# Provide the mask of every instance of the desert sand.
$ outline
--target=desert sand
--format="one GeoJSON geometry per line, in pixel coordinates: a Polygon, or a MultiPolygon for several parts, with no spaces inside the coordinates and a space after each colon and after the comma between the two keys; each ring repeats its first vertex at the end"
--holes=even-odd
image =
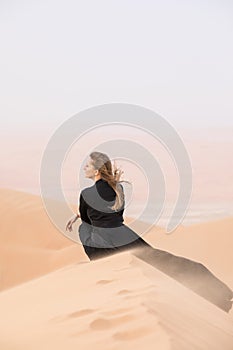
{"type": "MultiPolygon", "coordinates": [[[[132,251],[118,254],[96,261],[90,262],[83,250],[82,246],[62,235],[51,223],[45,211],[40,197],[19,191],[1,188],[0,193],[1,230],[0,265],[0,306],[1,310],[0,339],[0,348],[5,350],[12,349],[93,349],[138,349],[142,347],[146,349],[233,349],[233,312],[225,312],[168,276],[135,256],[132,251]]],[[[165,234],[162,228],[154,226],[143,238],[153,246],[202,263],[227,285],[233,289],[232,262],[232,241],[233,217],[216,221],[188,226],[181,226],[170,235],[165,234]]],[[[130,218],[125,218],[125,224],[130,223],[130,218]]]]}

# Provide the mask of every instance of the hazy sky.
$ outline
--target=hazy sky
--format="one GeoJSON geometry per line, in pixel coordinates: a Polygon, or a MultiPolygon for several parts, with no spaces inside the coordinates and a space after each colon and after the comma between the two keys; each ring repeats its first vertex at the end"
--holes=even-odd
{"type": "Polygon", "coordinates": [[[164,117],[176,127],[189,124],[195,126],[222,125],[233,125],[233,7],[232,1],[180,0],[114,0],[73,0],[7,1],[1,0],[0,8],[1,53],[0,57],[1,89],[1,109],[2,131],[16,133],[31,129],[35,131],[54,130],[64,121],[81,110],[99,104],[115,102],[133,103],[150,108],[164,117]]]}

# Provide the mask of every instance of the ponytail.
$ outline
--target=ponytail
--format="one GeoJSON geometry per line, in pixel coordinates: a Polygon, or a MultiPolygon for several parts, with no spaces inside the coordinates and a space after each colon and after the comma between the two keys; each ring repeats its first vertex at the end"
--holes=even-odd
{"type": "Polygon", "coordinates": [[[120,180],[121,176],[124,172],[118,168],[115,163],[114,161],[114,165],[112,170],[112,165],[110,160],[108,156],[106,154],[99,152],[92,152],[90,155],[91,159],[93,160],[93,164],[95,168],[99,170],[102,179],[106,181],[112,188],[115,191],[116,195],[115,203],[114,204],[111,208],[112,210],[117,211],[121,210],[124,206],[125,201],[123,187],[121,184],[123,182],[129,182],[127,181],[122,181],[120,180]]]}

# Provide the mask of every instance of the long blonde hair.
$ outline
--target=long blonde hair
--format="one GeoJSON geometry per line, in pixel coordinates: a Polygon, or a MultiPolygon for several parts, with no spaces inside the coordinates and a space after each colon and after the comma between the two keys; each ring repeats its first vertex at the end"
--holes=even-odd
{"type": "Polygon", "coordinates": [[[123,189],[120,183],[125,182],[129,182],[125,180],[124,181],[120,180],[121,176],[123,172],[117,167],[115,161],[113,167],[110,159],[106,154],[99,152],[95,151],[90,154],[90,158],[92,159],[94,168],[98,170],[99,170],[102,179],[108,182],[108,184],[112,187],[116,194],[115,204],[111,207],[111,209],[117,211],[121,209],[124,204],[124,194],[123,189]]]}

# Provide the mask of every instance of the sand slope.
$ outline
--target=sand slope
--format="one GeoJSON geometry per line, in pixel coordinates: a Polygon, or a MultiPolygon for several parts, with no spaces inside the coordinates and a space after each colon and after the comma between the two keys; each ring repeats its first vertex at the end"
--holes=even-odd
{"type": "MultiPolygon", "coordinates": [[[[6,350],[85,349],[149,349],[172,349],[183,350],[196,349],[229,350],[233,348],[233,322],[232,311],[228,314],[155,268],[139,259],[130,252],[123,253],[90,263],[81,246],[61,234],[51,223],[44,209],[40,197],[17,191],[0,189],[0,200],[1,219],[0,224],[0,285],[1,289],[0,298],[1,317],[0,326],[0,348],[6,350]]],[[[233,218],[187,227],[180,227],[170,235],[166,235],[160,227],[154,227],[143,237],[154,246],[201,262],[232,288],[232,240],[233,218]]],[[[128,217],[124,223],[132,221],[128,217]]]]}
{"type": "Polygon", "coordinates": [[[36,277],[47,273],[72,262],[84,261],[88,260],[81,246],[75,243],[63,235],[53,226],[44,209],[41,197],[18,191],[5,189],[0,189],[0,211],[1,215],[0,226],[0,290],[12,287],[18,284],[36,277]]]}
{"type": "Polygon", "coordinates": [[[233,290],[233,257],[232,253],[233,237],[232,233],[233,231],[233,217],[223,219],[184,227],[181,226],[170,234],[165,234],[163,230],[157,227],[153,227],[150,232],[145,235],[145,239],[153,244],[153,246],[190,259],[201,262],[219,278],[229,285],[233,290]]]}
{"type": "MultiPolygon", "coordinates": [[[[1,215],[0,226],[0,290],[12,287],[18,284],[40,276],[63,266],[68,265],[74,262],[82,262],[89,261],[84,252],[82,246],[64,236],[50,221],[44,208],[40,197],[19,191],[7,189],[0,189],[0,211],[1,215]]],[[[232,269],[233,263],[232,248],[233,238],[232,234],[233,230],[233,218],[227,218],[227,219],[185,227],[181,226],[170,235],[166,235],[160,227],[155,226],[143,237],[153,246],[203,263],[208,268],[219,278],[233,289],[233,276],[232,269]]],[[[129,223],[131,219],[126,217],[125,224],[129,223]]],[[[64,217],[64,225],[69,218],[64,217]]],[[[144,225],[138,221],[138,227],[144,225]]],[[[75,237],[75,233],[71,233],[70,237],[75,237]]]]}
{"type": "Polygon", "coordinates": [[[92,263],[74,264],[0,293],[0,305],[2,316],[0,322],[0,347],[5,350],[13,350],[76,349],[142,349],[170,349],[185,350],[194,349],[231,350],[233,343],[233,323],[230,316],[172,279],[137,258],[128,252],[124,252],[92,263]]]}

